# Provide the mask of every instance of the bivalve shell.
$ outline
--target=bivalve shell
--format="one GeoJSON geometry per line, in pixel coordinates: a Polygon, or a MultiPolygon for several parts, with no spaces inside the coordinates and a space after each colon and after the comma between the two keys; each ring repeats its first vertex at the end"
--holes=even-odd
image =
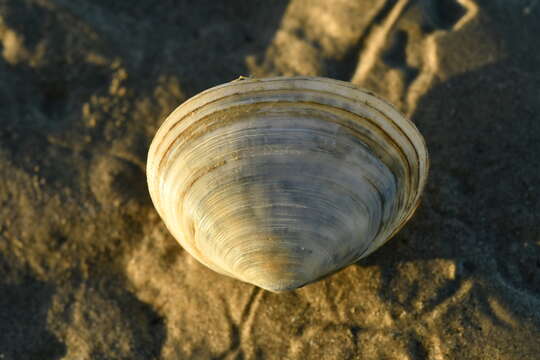
{"type": "Polygon", "coordinates": [[[412,215],[417,206],[427,178],[428,156],[424,140],[414,125],[389,104],[367,91],[346,82],[323,78],[296,77],[292,78],[244,79],[211,88],[184,102],[165,121],[158,131],[150,148],[147,167],[148,184],[154,205],[171,233],[188,252],[206,266],[218,272],[275,292],[294,289],[317,280],[365,257],[391,238],[412,215]]]}

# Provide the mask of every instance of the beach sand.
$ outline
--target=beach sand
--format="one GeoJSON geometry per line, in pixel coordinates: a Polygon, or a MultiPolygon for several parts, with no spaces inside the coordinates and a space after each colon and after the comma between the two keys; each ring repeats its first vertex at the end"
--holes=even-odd
{"type": "Polygon", "coordinates": [[[448,0],[355,0],[199,1],[0,0],[0,359],[540,359],[540,1],[448,0]],[[431,156],[430,178],[419,210],[399,234],[371,256],[319,282],[289,293],[274,294],[212,272],[188,255],[169,234],[151,204],[146,185],[145,164],[149,143],[164,118],[181,102],[205,89],[241,76],[318,75],[350,81],[386,97],[411,118],[425,136],[431,156]]]}

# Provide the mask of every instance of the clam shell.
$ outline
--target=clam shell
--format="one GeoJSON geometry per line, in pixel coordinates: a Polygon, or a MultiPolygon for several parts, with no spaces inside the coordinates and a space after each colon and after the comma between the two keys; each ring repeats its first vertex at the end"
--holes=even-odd
{"type": "Polygon", "coordinates": [[[372,94],[349,83],[325,78],[296,77],[292,78],[244,79],[211,88],[184,102],[165,121],[156,134],[149,151],[147,170],[148,183],[153,203],[171,233],[188,252],[206,266],[218,272],[275,292],[294,289],[317,280],[365,257],[391,238],[413,214],[425,184],[428,170],[428,155],[424,140],[414,125],[389,104],[372,94]]]}

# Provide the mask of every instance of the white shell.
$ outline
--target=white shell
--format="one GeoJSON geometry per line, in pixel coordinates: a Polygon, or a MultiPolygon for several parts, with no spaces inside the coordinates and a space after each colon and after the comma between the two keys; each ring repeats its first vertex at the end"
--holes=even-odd
{"type": "Polygon", "coordinates": [[[424,140],[414,125],[385,101],[349,83],[323,78],[291,78],[244,79],[217,86],[198,94],[181,105],[167,118],[157,133],[150,148],[147,167],[148,184],[154,205],[172,234],[191,255],[213,270],[272,291],[281,291],[295,289],[351,264],[371,253],[393,236],[412,215],[418,204],[428,173],[428,156],[424,140]]]}

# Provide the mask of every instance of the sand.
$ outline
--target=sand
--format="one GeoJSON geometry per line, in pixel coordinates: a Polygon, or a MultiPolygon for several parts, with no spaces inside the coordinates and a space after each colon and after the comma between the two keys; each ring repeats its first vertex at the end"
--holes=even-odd
{"type": "Polygon", "coordinates": [[[371,0],[212,1],[0,0],[0,359],[540,359],[540,42],[540,2],[535,0],[510,1],[478,0],[405,1],[371,0]],[[146,188],[145,165],[148,144],[166,115],[187,98],[204,89],[242,76],[300,75],[326,76],[353,82],[377,92],[395,104],[415,122],[428,142],[432,163],[429,182],[419,211],[397,236],[371,256],[322,281],[290,293],[273,294],[211,272],[188,255],[169,234],[153,208],[146,188]]]}

